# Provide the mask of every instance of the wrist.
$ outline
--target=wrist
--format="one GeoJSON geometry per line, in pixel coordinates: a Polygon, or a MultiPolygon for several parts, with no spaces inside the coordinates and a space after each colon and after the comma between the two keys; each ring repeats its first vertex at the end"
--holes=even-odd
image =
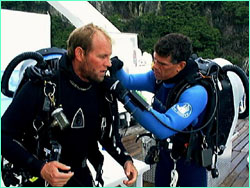
{"type": "Polygon", "coordinates": [[[40,170],[40,176],[44,179],[43,173],[42,173],[44,166],[45,168],[46,162],[44,162],[41,167],[40,170]]]}
{"type": "Polygon", "coordinates": [[[124,168],[126,168],[126,166],[130,164],[133,165],[133,160],[132,159],[128,159],[124,164],[124,168]]]}

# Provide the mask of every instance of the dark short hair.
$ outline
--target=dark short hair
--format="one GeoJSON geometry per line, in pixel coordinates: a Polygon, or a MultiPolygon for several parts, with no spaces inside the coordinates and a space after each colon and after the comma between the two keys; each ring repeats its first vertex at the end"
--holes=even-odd
{"type": "Polygon", "coordinates": [[[187,61],[188,59],[191,55],[192,51],[192,47],[191,40],[186,36],[182,34],[176,33],[170,33],[172,34],[168,34],[159,39],[159,40],[155,45],[154,50],[158,55],[163,57],[167,57],[171,55],[172,59],[172,63],[177,63],[181,61],[187,61]]]}

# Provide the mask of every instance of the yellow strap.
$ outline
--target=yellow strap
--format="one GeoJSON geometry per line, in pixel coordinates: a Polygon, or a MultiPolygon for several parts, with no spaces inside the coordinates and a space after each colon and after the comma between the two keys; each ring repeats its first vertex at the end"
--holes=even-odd
{"type": "Polygon", "coordinates": [[[39,178],[37,177],[31,177],[33,178],[29,178],[29,181],[33,183],[34,182],[39,178]]]}

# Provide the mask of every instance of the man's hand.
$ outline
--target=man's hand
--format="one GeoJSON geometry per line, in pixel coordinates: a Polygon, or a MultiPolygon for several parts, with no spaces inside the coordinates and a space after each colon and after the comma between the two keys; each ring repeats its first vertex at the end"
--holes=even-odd
{"type": "Polygon", "coordinates": [[[137,180],[138,173],[132,161],[129,160],[125,162],[124,167],[124,171],[128,179],[129,180],[124,180],[123,183],[127,186],[131,186],[134,182],[135,184],[136,178],[137,180]]]}
{"type": "Polygon", "coordinates": [[[111,76],[115,76],[115,73],[123,67],[123,62],[116,56],[111,58],[111,62],[112,66],[108,68],[110,72],[111,76]]]}
{"type": "Polygon", "coordinates": [[[114,94],[114,96],[118,98],[121,102],[124,102],[124,99],[126,95],[128,92],[128,90],[122,85],[120,81],[112,77],[105,77],[102,83],[103,88],[109,91],[114,94]]]}
{"type": "Polygon", "coordinates": [[[63,164],[57,161],[52,161],[47,163],[46,163],[43,167],[41,171],[41,175],[43,179],[47,181],[51,186],[61,187],[65,185],[68,181],[74,174],[73,172],[68,171],[71,169],[70,168],[70,167],[63,164]],[[69,172],[65,173],[63,172],[59,172],[59,170],[64,170],[69,172]]]}

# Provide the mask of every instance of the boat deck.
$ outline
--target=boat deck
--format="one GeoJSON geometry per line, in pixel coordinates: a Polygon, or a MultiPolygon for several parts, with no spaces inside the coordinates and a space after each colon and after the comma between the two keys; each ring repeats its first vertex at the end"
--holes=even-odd
{"type": "Polygon", "coordinates": [[[247,160],[249,159],[249,120],[248,118],[243,120],[239,120],[235,129],[235,133],[233,137],[232,148],[231,165],[230,172],[229,174],[219,186],[222,187],[249,187],[249,165],[247,160]]]}
{"type": "MultiPolygon", "coordinates": [[[[248,163],[249,153],[249,118],[245,118],[247,119],[239,119],[236,126],[234,134],[232,138],[232,147],[231,166],[229,174],[222,182],[218,187],[249,187],[249,167],[248,163]]],[[[136,158],[142,161],[144,157],[141,155],[142,151],[142,147],[139,142],[135,143],[136,135],[132,134],[123,138],[123,142],[126,148],[131,155],[136,158]]],[[[143,186],[148,187],[154,187],[154,183],[144,180],[143,186]]]]}

